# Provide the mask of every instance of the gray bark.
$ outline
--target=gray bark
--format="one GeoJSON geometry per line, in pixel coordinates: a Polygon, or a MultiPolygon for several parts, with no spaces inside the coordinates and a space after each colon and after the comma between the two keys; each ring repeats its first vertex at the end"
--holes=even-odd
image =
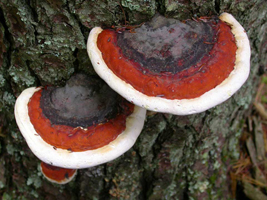
{"type": "Polygon", "coordinates": [[[5,199],[148,199],[231,199],[230,182],[228,174],[232,162],[239,158],[238,140],[241,133],[245,117],[249,112],[259,79],[259,71],[263,72],[267,65],[266,51],[267,47],[267,2],[263,0],[243,0],[239,1],[219,0],[209,0],[205,1],[195,0],[166,1],[162,0],[140,1],[122,0],[120,5],[118,1],[48,0],[0,0],[0,140],[0,195],[5,199]],[[79,170],[75,180],[64,186],[55,185],[45,180],[41,175],[38,165],[40,161],[32,154],[17,127],[14,118],[13,109],[16,98],[26,87],[44,85],[62,85],[75,72],[82,72],[88,74],[95,74],[86,52],[86,42],[90,29],[95,26],[108,27],[124,23],[124,16],[121,5],[130,24],[139,24],[150,19],[156,12],[182,20],[193,17],[217,15],[223,12],[231,13],[243,25],[249,37],[252,50],[251,63],[251,74],[245,85],[230,99],[224,103],[203,113],[189,116],[175,116],[167,114],[158,114],[147,117],[144,129],[134,147],[118,159],[106,164],[88,169],[79,170]]]}

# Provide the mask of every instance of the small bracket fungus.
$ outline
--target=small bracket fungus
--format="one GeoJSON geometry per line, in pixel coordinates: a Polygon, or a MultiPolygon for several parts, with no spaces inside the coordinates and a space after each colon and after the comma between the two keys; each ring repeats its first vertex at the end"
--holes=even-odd
{"type": "Polygon", "coordinates": [[[15,108],[15,116],[18,126],[28,145],[36,156],[44,162],[55,166],[74,169],[91,167],[113,160],[121,155],[133,146],[143,127],[146,113],[145,109],[141,108],[130,103],[121,97],[107,86],[102,80],[80,74],[77,74],[68,81],[65,87],[61,87],[29,88],[23,91],[16,101],[15,108]]]}
{"type": "Polygon", "coordinates": [[[153,18],[152,21],[144,24],[140,27],[130,31],[117,31],[109,29],[103,30],[98,27],[91,30],[87,44],[87,51],[94,67],[99,76],[104,80],[117,92],[131,102],[152,111],[163,112],[179,115],[187,115],[202,112],[225,101],[229,98],[241,87],[248,77],[250,69],[250,47],[248,38],[242,26],[236,21],[232,15],[224,13],[217,17],[204,17],[194,20],[186,20],[184,23],[174,19],[168,19],[158,15],[153,18]]]}
{"type": "Polygon", "coordinates": [[[61,184],[65,184],[69,182],[74,178],[77,173],[77,169],[70,169],[62,168],[50,165],[46,163],[42,162],[41,162],[40,166],[41,170],[42,173],[47,180],[53,183],[61,184]]]}

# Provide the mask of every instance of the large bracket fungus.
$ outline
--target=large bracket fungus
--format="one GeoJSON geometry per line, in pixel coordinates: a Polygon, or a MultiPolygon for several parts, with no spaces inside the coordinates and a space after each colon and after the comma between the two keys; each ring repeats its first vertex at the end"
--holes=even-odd
{"type": "Polygon", "coordinates": [[[80,74],[77,74],[68,81],[65,87],[61,87],[29,88],[23,91],[16,101],[15,108],[15,116],[18,126],[28,145],[36,156],[45,163],[64,168],[74,169],[91,167],[97,165],[113,160],[121,155],[133,146],[143,127],[146,113],[145,109],[139,107],[132,104],[125,100],[107,86],[102,80],[80,74]]]}
{"type": "Polygon", "coordinates": [[[164,112],[179,115],[187,115],[201,112],[219,104],[231,97],[243,84],[246,80],[249,74],[250,68],[250,47],[248,38],[242,26],[236,21],[232,15],[224,13],[217,17],[205,17],[194,20],[187,20],[183,22],[173,19],[168,19],[161,16],[154,17],[151,22],[145,23],[141,27],[128,31],[117,31],[109,29],[104,30],[98,27],[91,30],[87,44],[87,50],[95,70],[101,78],[107,82],[114,90],[131,102],[147,109],[159,112],[164,112]]]}

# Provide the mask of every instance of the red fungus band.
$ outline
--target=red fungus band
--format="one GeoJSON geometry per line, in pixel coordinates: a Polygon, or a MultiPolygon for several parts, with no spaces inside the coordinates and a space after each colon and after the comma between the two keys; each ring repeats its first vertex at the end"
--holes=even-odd
{"type": "Polygon", "coordinates": [[[99,34],[97,42],[98,47],[107,66],[119,77],[126,82],[132,85],[136,90],[149,96],[158,96],[170,99],[188,99],[198,97],[222,83],[229,75],[234,68],[235,62],[236,48],[235,39],[231,31],[231,27],[216,17],[194,20],[189,20],[182,22],[172,19],[167,19],[157,15],[153,20],[132,31],[117,32],[113,30],[104,30],[99,34]]]}
{"type": "Polygon", "coordinates": [[[58,183],[64,182],[69,179],[75,174],[76,170],[77,169],[70,169],[62,168],[50,165],[46,163],[42,162],[41,163],[41,168],[43,173],[47,178],[52,180],[58,183]]]}
{"type": "MultiPolygon", "coordinates": [[[[30,119],[36,131],[42,138],[45,141],[56,148],[60,148],[78,152],[81,151],[96,149],[105,146],[117,138],[119,134],[125,130],[127,117],[134,111],[134,105],[119,97],[116,93],[112,91],[115,95],[111,95],[107,97],[100,98],[99,95],[95,95],[97,92],[89,90],[87,85],[84,89],[77,90],[77,87],[72,87],[74,94],[70,95],[71,91],[67,90],[67,94],[63,94],[62,99],[67,98],[71,103],[75,101],[80,103],[75,105],[74,113],[73,111],[69,116],[66,113],[71,113],[64,110],[68,109],[73,110],[73,105],[63,100],[56,102],[64,104],[56,106],[59,112],[65,113],[66,115],[52,112],[52,114],[47,116],[44,111],[46,109],[52,109],[49,104],[46,106],[41,106],[43,92],[45,89],[35,92],[28,103],[28,110],[30,119]],[[63,115],[62,119],[66,117],[65,121],[61,120],[60,123],[50,119],[51,115],[55,115],[55,117],[63,115]],[[89,118],[87,120],[87,114],[80,114],[86,117],[86,120],[80,119],[78,116],[80,112],[85,112],[87,110],[89,118]],[[76,115],[77,119],[74,125],[69,123],[76,115]],[[109,103],[105,104],[104,101],[118,101],[118,104],[109,103]],[[105,120],[99,121],[95,120],[96,116],[105,120]],[[111,105],[112,109],[109,108],[105,111],[105,107],[110,107],[111,105]],[[87,94],[85,96],[79,93],[79,92],[87,94]],[[82,122],[87,121],[86,126],[82,122]],[[112,108],[116,110],[115,115],[112,108]],[[75,97],[71,101],[72,95],[75,97]],[[92,100],[93,97],[97,100],[92,100]]],[[[103,95],[109,95],[106,88],[104,94],[100,93],[103,95]]],[[[43,101],[48,100],[52,97],[44,97],[43,101]]],[[[81,78],[80,76],[76,76],[77,79],[81,78]]],[[[84,85],[80,83],[77,85],[81,86],[84,85]]],[[[86,80],[85,83],[89,83],[86,80]]]]}

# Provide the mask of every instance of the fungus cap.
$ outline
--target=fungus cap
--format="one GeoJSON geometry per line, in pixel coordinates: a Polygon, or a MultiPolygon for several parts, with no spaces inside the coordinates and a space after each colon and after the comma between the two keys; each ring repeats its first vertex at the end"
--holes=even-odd
{"type": "MultiPolygon", "coordinates": [[[[104,97],[104,100],[97,96],[96,101],[90,100],[90,94],[95,95],[96,91],[90,91],[85,95],[76,92],[82,89],[76,85],[74,80],[74,87],[73,95],[71,93],[67,86],[72,84],[67,84],[65,88],[59,88],[59,92],[52,96],[41,95],[42,93],[46,94],[50,90],[39,87],[37,88],[32,87],[23,91],[16,101],[15,106],[15,116],[17,124],[28,145],[32,151],[39,159],[48,164],[64,168],[76,169],[81,168],[86,168],[102,164],[110,161],[120,156],[133,146],[143,127],[146,113],[145,109],[131,104],[121,98],[120,106],[120,110],[115,114],[110,111],[102,116],[101,112],[96,120],[93,115],[89,117],[89,121],[92,125],[84,126],[80,126],[75,123],[76,117],[71,116],[67,121],[72,124],[65,125],[64,118],[69,115],[67,111],[57,117],[57,113],[58,109],[65,110],[78,110],[86,116],[77,120],[86,123],[87,117],[91,112],[95,112],[94,109],[105,108],[103,101],[110,98],[104,97]],[[47,120],[44,110],[48,109],[49,112],[53,107],[55,111],[50,114],[60,121],[54,121],[51,118],[47,120]],[[54,97],[59,98],[62,92],[75,97],[73,100],[70,96],[65,98],[66,102],[62,99],[57,101],[54,97]],[[50,98],[53,104],[51,107],[44,102],[42,106],[42,101],[46,101],[50,98]],[[76,101],[78,104],[70,108],[64,106],[76,101]],[[94,123],[103,117],[102,121],[94,123]],[[88,106],[93,101],[92,107],[88,106]],[[90,109],[85,113],[86,108],[90,109]],[[77,99],[78,96],[81,100],[77,99]],[[118,129],[120,132],[116,132],[118,129]]],[[[85,80],[77,78],[79,83],[83,82],[87,85],[85,80]]],[[[107,89],[102,92],[108,93],[107,89]]],[[[99,86],[98,81],[96,86],[99,86]]],[[[110,105],[107,103],[109,109],[110,105]]]]}
{"type": "Polygon", "coordinates": [[[158,112],[171,113],[177,115],[187,115],[202,112],[223,102],[232,96],[244,83],[249,75],[250,67],[250,47],[248,38],[242,26],[235,19],[231,14],[223,13],[217,18],[201,18],[196,21],[177,22],[175,19],[165,19],[161,18],[155,22],[156,19],[152,19],[152,22],[143,25],[133,31],[123,32],[119,32],[107,30],[103,30],[99,27],[93,28],[89,35],[87,43],[87,51],[95,70],[102,79],[112,88],[125,98],[131,102],[146,109],[158,112]],[[154,31],[154,30],[171,35],[177,33],[179,34],[171,39],[154,31]],[[138,33],[141,33],[137,42],[130,40],[138,38],[138,33]],[[187,60],[187,58],[192,60],[193,66],[187,60]],[[214,73],[216,70],[220,72],[219,76],[214,73]],[[230,49],[225,41],[231,43],[230,49]],[[140,74],[140,77],[134,77],[134,74],[140,74]],[[198,55],[198,60],[191,55],[198,55]],[[156,66],[158,65],[166,63],[166,66],[156,66]],[[185,47],[188,47],[185,53],[183,52],[185,47]],[[230,66],[224,70],[224,65],[230,66]],[[224,48],[224,55],[220,48],[224,48]],[[202,35],[201,25],[204,32],[202,35]],[[146,29],[147,33],[141,32],[146,29]],[[204,78],[209,76],[209,80],[204,78]],[[190,42],[196,39],[196,42],[190,42]],[[152,55],[154,51],[156,56],[152,55]],[[178,46],[174,46],[177,42],[178,46]],[[196,46],[200,44],[200,48],[196,46]],[[146,59],[146,63],[142,61],[146,59]],[[141,46],[146,43],[146,46],[141,46]],[[176,63],[179,68],[176,68],[176,63]]]}
{"type": "Polygon", "coordinates": [[[70,169],[62,168],[50,165],[46,163],[42,162],[41,162],[40,166],[41,170],[42,173],[47,180],[53,183],[60,184],[65,184],[70,182],[75,177],[77,173],[77,169],[70,169]]]}

